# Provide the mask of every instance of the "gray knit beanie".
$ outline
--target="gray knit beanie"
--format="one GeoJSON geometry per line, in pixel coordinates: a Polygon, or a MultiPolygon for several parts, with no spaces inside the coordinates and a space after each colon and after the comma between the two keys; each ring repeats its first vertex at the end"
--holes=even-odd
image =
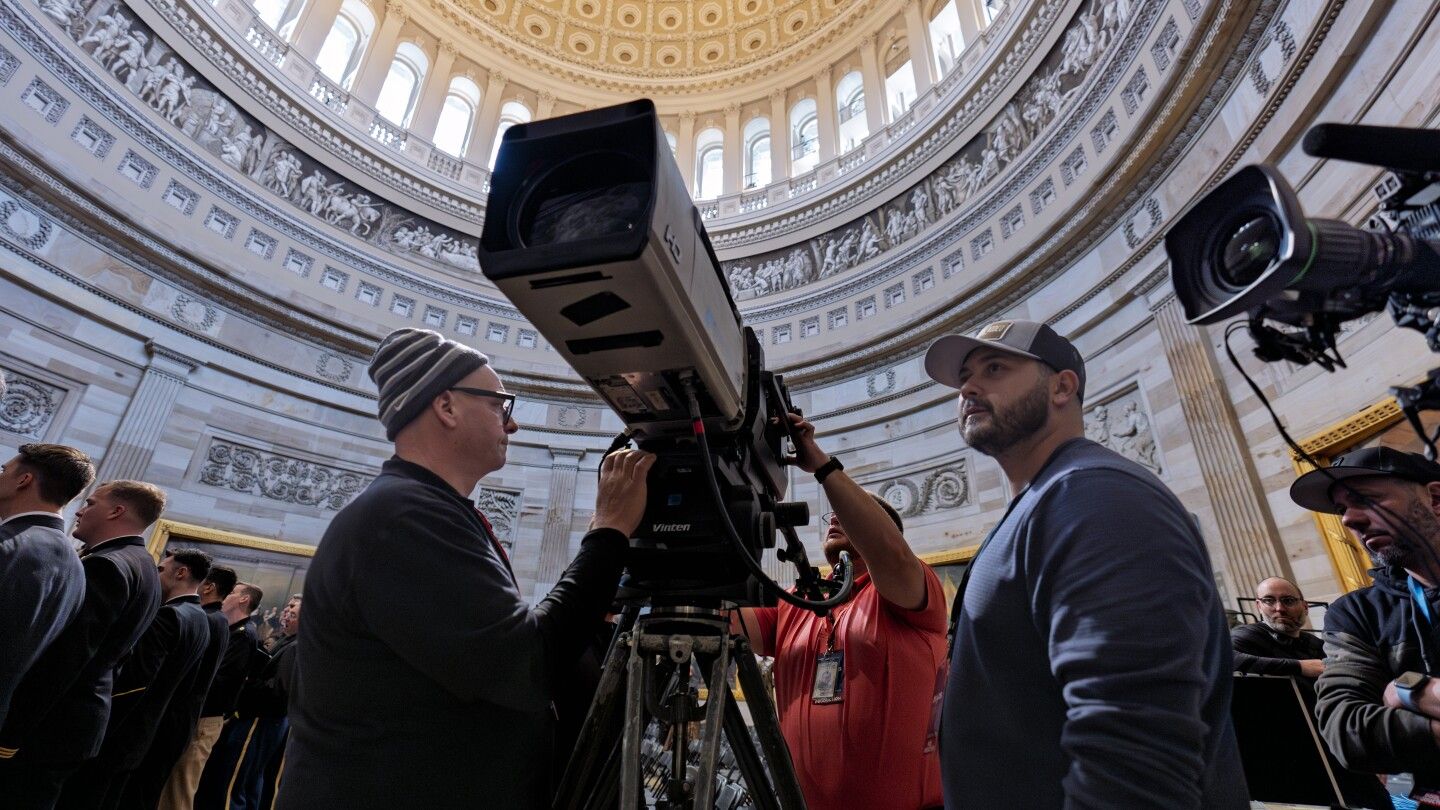
{"type": "Polygon", "coordinates": [[[448,339],[434,331],[402,327],[388,335],[380,342],[367,372],[379,390],[378,417],[386,429],[387,438],[393,440],[399,431],[415,418],[440,394],[477,369],[489,363],[487,356],[469,347],[448,339]]]}

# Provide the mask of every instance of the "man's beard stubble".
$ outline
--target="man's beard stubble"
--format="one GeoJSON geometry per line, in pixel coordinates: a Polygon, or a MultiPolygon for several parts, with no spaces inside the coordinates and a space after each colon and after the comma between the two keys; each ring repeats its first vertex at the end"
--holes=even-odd
{"type": "Polygon", "coordinates": [[[1391,527],[1392,537],[1395,542],[1377,552],[1365,549],[1374,566],[1383,568],[1388,567],[1419,568],[1424,567],[1427,561],[1440,567],[1440,520],[1421,498],[1416,497],[1411,502],[1401,525],[1391,527]]]}
{"type": "Polygon", "coordinates": [[[1048,420],[1049,385],[1043,377],[1030,392],[1006,410],[991,409],[989,413],[990,419],[980,424],[972,424],[968,418],[962,418],[960,432],[967,444],[984,454],[992,457],[1007,450],[1042,429],[1048,420]]]}

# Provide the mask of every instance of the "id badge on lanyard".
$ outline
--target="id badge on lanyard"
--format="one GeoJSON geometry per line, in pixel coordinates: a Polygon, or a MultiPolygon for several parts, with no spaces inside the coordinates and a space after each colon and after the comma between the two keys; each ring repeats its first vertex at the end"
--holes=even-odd
{"type": "Polygon", "coordinates": [[[843,702],[844,678],[844,651],[834,649],[835,622],[832,616],[826,615],[829,625],[826,651],[817,656],[814,682],[812,688],[812,703],[819,705],[843,702]]]}

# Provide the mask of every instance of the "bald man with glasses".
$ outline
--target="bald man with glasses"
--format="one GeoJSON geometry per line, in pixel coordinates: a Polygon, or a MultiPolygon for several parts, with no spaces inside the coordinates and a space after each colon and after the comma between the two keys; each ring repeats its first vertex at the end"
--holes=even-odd
{"type": "Polygon", "coordinates": [[[1259,623],[1240,625],[1232,630],[1232,646],[1236,671],[1252,674],[1291,676],[1307,679],[1311,685],[1324,669],[1323,641],[1316,635],[1303,631],[1308,619],[1308,605],[1297,585],[1284,578],[1271,576],[1256,586],[1256,608],[1261,619],[1259,623]]]}

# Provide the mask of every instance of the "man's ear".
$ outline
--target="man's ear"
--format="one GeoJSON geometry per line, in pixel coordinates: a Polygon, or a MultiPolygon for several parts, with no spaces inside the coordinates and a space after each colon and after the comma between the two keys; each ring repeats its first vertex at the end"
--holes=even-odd
{"type": "Polygon", "coordinates": [[[38,482],[34,473],[22,471],[17,473],[15,480],[15,487],[18,491],[32,486],[36,486],[38,482]]]}
{"type": "Polygon", "coordinates": [[[1079,387],[1079,379],[1077,374],[1070,370],[1063,370],[1053,373],[1052,378],[1052,398],[1056,399],[1056,404],[1063,405],[1075,398],[1079,387]]]}
{"type": "Polygon", "coordinates": [[[443,391],[430,402],[430,410],[444,427],[453,428],[458,424],[458,415],[454,409],[455,396],[453,392],[443,391]]]}

